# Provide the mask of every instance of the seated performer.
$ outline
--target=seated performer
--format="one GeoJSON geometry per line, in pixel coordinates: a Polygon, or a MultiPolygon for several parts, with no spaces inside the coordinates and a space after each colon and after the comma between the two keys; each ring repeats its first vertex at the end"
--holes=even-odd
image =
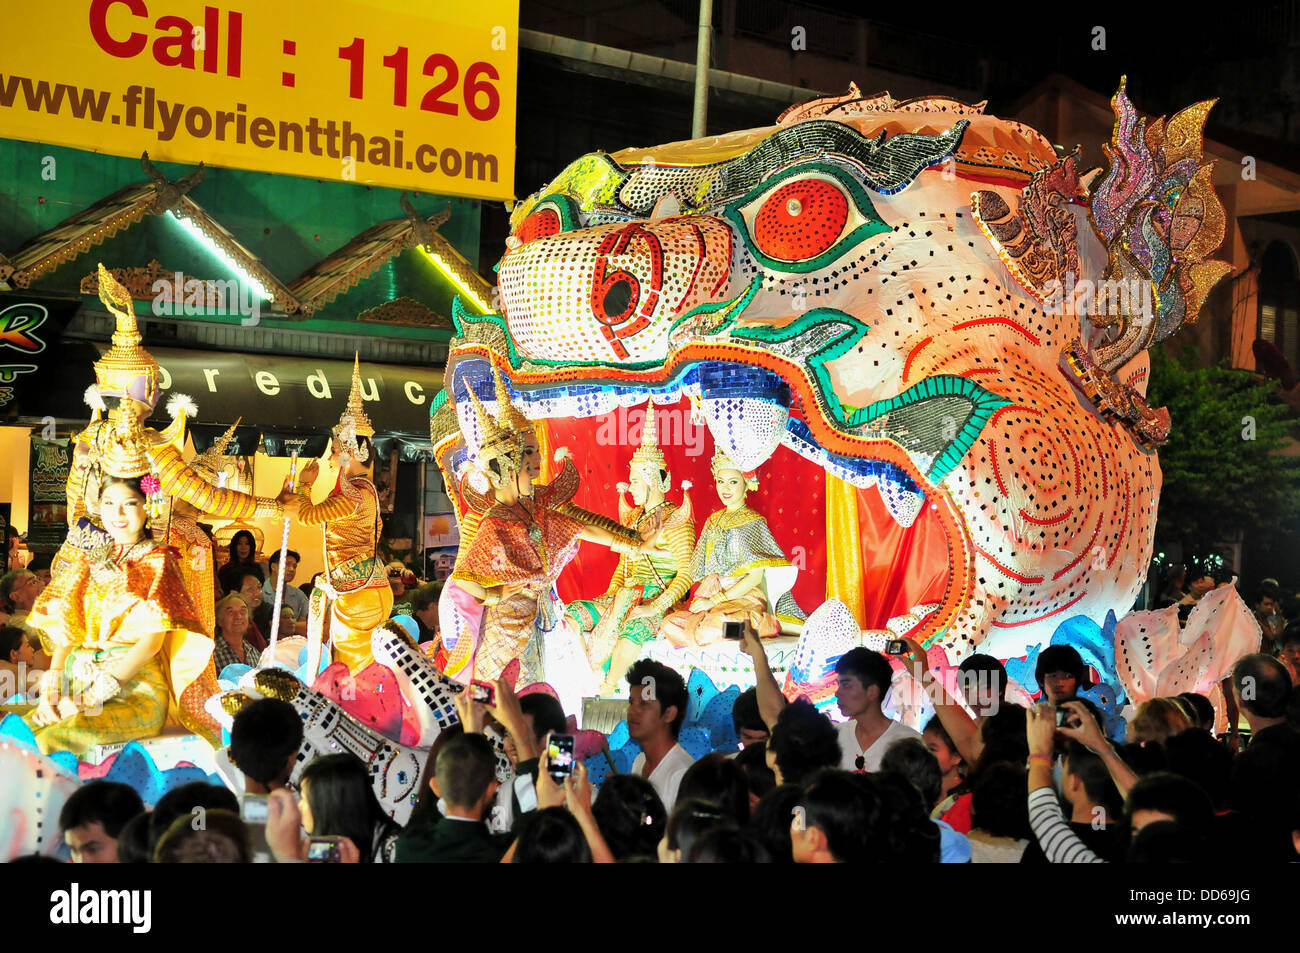
{"type": "MultiPolygon", "coordinates": [[[[512,659],[522,657],[525,682],[541,676],[541,647],[534,634],[551,630],[557,622],[549,594],[562,569],[575,554],[579,540],[598,542],[620,552],[635,552],[637,543],[617,524],[569,504],[579,485],[578,473],[571,460],[566,460],[562,472],[550,485],[534,486],[541,472],[539,443],[531,423],[512,405],[496,366],[498,420],[489,415],[471,388],[469,393],[477,415],[480,440],[474,464],[490,483],[490,495],[481,498],[481,515],[472,528],[472,538],[467,545],[463,536],[457,563],[444,594],[463,616],[471,615],[462,594],[469,596],[481,609],[481,619],[462,619],[468,643],[477,631],[480,637],[467,650],[474,655],[474,678],[495,680],[512,659]]],[[[448,673],[460,671],[467,648],[458,643],[448,673]]]]}
{"type": "MultiPolygon", "coordinates": [[[[99,267],[99,297],[117,320],[111,348],[95,363],[96,383],[86,394],[95,413],[89,425],[73,439],[74,452],[67,485],[68,523],[71,528],[96,505],[101,475],[96,462],[104,457],[97,444],[108,431],[100,415],[107,409],[105,401],[113,399],[136,416],[143,434],[144,448],[161,489],[151,503],[156,512],[154,537],[178,550],[180,567],[207,634],[213,633],[214,570],[210,540],[197,523],[203,517],[221,519],[284,518],[286,506],[296,506],[297,498],[289,498],[283,503],[215,485],[219,458],[234,435],[234,426],[208,450],[187,464],[183,458],[186,418],[197,412],[192,401],[177,394],[166,405],[174,420],[163,432],[144,426],[159,399],[159,368],[153,357],[143,349],[130,294],[101,263],[99,267]]],[[[70,554],[65,546],[54,561],[54,574],[70,554]]]]}
{"type": "Polygon", "coordinates": [[[711,514],[700,533],[690,565],[678,577],[687,586],[698,585],[688,608],[668,614],[660,631],[675,647],[708,645],[722,639],[725,622],[749,620],[762,639],[778,636],[781,627],[773,606],[787,594],[796,571],[777,544],[762,516],[744,504],[747,493],[757,487],[757,475],[744,473],[720,451],[714,457],[711,465],[717,491],[724,508],[711,514]]]}
{"type": "Polygon", "coordinates": [[[216,742],[201,709],[203,700],[186,696],[186,690],[209,668],[213,647],[186,588],[174,550],[152,539],[147,529],[149,497],[158,491],[157,478],[151,475],[147,435],[131,409],[123,405],[110,413],[96,446],[104,453],[96,462],[102,479],[97,503],[104,530],[83,519],[70,533],[66,563],[37,601],[29,618],[53,646],[52,667],[42,680],[40,705],[29,717],[42,752],[65,750],[81,756],[94,746],[156,736],[173,715],[188,728],[216,742]]]}
{"type": "Polygon", "coordinates": [[[592,669],[606,672],[601,695],[614,695],[627,668],[636,660],[642,646],[654,638],[666,612],[670,611],[690,587],[683,570],[690,565],[694,546],[694,530],[689,499],[685,494],[680,508],[664,498],[672,483],[663,452],[658,445],[653,400],[648,405],[640,445],[631,460],[627,487],[635,505],[627,508],[619,491],[620,522],[633,530],[654,549],[634,557],[622,556],[605,593],[596,599],[572,602],[565,611],[571,621],[587,634],[587,653],[592,669]]]}
{"type": "Polygon", "coordinates": [[[372,441],[375,431],[362,403],[359,362],[356,358],[347,407],[333,431],[330,464],[339,471],[334,491],[321,504],[310,503],[310,489],[319,473],[319,463],[313,460],[303,469],[297,491],[300,496],[298,518],[303,524],[322,526],[325,572],[317,576],[310,606],[309,639],[318,645],[324,623],[325,597],[331,601],[329,628],[334,660],[346,663],[353,674],[371,663],[370,632],[390,617],[394,598],[377,551],[382,529],[377,490],[369,477],[374,455],[372,441]]]}

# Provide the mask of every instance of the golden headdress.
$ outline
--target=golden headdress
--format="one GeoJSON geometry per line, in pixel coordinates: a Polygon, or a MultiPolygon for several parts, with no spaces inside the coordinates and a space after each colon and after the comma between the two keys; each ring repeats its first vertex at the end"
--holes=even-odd
{"type": "Polygon", "coordinates": [[[140,478],[150,473],[152,468],[147,436],[144,428],[129,405],[122,405],[109,412],[105,427],[100,428],[96,447],[99,469],[104,476],[128,479],[140,478]]]}
{"type": "Polygon", "coordinates": [[[745,471],[728,457],[724,451],[718,449],[711,461],[711,470],[715,478],[721,470],[735,470],[743,474],[749,492],[758,488],[758,476],[756,471],[745,471]]]}
{"type": "Polygon", "coordinates": [[[140,346],[142,337],[139,331],[130,293],[113,276],[101,262],[98,267],[99,295],[101,301],[116,318],[116,328],[112,336],[112,347],[94,364],[98,391],[102,397],[131,398],[147,405],[152,409],[159,399],[158,366],[151,354],[140,346]]]}
{"type": "Polygon", "coordinates": [[[354,368],[347,405],[332,433],[334,437],[341,441],[344,451],[362,462],[366,462],[369,457],[368,451],[358,448],[358,437],[374,438],[375,430],[365,410],[361,390],[361,380],[359,366],[359,353],[354,358],[354,368]]]}
{"type": "Polygon", "coordinates": [[[639,472],[648,486],[658,486],[662,492],[667,492],[671,486],[671,476],[668,472],[666,458],[658,443],[655,406],[652,398],[648,403],[639,446],[631,458],[631,467],[634,472],[639,472]]]}
{"type": "Polygon", "coordinates": [[[493,460],[500,461],[500,470],[518,472],[522,462],[522,452],[528,438],[536,436],[533,425],[512,403],[504,380],[497,366],[493,363],[494,384],[497,404],[497,414],[495,418],[485,408],[472,386],[467,383],[468,393],[475,410],[479,440],[475,460],[476,466],[499,486],[504,484],[504,476],[500,481],[487,466],[493,460]]]}
{"type": "Polygon", "coordinates": [[[227,431],[216,440],[210,448],[196,455],[190,463],[190,467],[197,472],[208,482],[215,485],[217,483],[220,460],[233,438],[236,430],[242,421],[242,415],[227,431]]]}

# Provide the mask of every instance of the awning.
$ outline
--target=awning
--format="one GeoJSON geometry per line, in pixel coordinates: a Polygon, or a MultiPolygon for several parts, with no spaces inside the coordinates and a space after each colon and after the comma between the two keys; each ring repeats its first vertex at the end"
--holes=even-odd
{"type": "MultiPolygon", "coordinates": [[[[236,435],[242,453],[252,452],[261,436],[264,452],[283,456],[296,449],[302,455],[318,455],[326,445],[322,442],[345,409],[352,375],[352,362],[263,355],[147,347],[159,364],[163,396],[149,421],[160,428],[170,420],[164,408],[171,394],[188,394],[199,407],[191,429],[197,450],[203,450],[238,418],[244,421],[236,435]]],[[[377,433],[377,449],[382,456],[395,441],[405,459],[417,459],[428,444],[429,406],[443,385],[442,369],[361,363],[363,403],[377,433]]],[[[48,416],[64,422],[85,421],[90,412],[83,400],[85,389],[94,382],[93,364],[108,348],[109,344],[64,340],[28,361],[39,364],[37,372],[24,376],[18,397],[17,422],[38,425],[48,416]]]]}

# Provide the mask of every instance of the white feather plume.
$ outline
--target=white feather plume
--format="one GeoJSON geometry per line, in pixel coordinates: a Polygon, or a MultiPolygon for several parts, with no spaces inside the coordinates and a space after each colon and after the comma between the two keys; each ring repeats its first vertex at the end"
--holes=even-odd
{"type": "Polygon", "coordinates": [[[83,397],[84,401],[91,409],[102,413],[107,409],[106,404],[101,394],[97,384],[91,384],[85,391],[83,397]]]}
{"type": "Polygon", "coordinates": [[[569,448],[563,446],[556,449],[554,453],[554,459],[557,463],[571,457],[571,453],[569,448]]]}
{"type": "Polygon", "coordinates": [[[630,492],[630,485],[625,482],[620,482],[616,484],[616,489],[619,494],[630,492]]]}
{"type": "Polygon", "coordinates": [[[683,492],[687,491],[691,489],[693,485],[691,481],[687,480],[682,480],[679,485],[683,492]]]}
{"type": "Polygon", "coordinates": [[[175,392],[167,401],[166,410],[169,416],[174,419],[183,414],[188,419],[192,419],[197,416],[198,410],[197,405],[193,399],[187,395],[175,392]]]}

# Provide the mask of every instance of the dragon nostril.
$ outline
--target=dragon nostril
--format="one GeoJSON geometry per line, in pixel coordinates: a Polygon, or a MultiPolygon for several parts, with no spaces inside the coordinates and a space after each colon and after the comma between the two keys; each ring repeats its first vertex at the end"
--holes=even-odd
{"type": "Polygon", "coordinates": [[[631,282],[626,279],[620,279],[610,284],[606,291],[602,304],[606,314],[610,316],[617,316],[624,315],[631,307],[633,290],[631,282]]]}

